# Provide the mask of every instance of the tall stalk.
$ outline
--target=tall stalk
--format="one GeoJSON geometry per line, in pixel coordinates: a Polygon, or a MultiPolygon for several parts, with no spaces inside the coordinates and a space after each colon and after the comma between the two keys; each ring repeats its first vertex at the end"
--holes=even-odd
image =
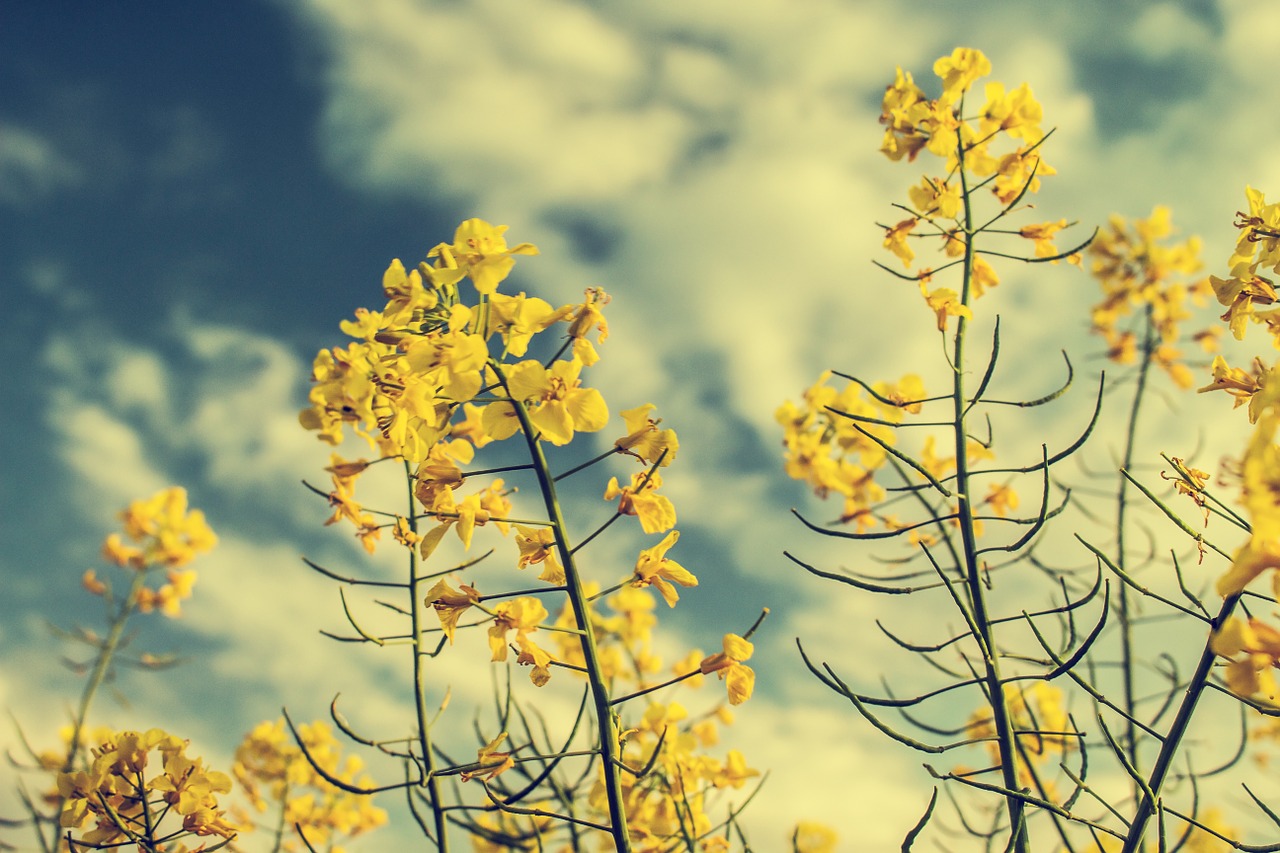
{"type": "MultiPolygon", "coordinates": [[[[1125,726],[1124,746],[1128,761],[1135,771],[1141,773],[1136,720],[1136,657],[1134,649],[1133,595],[1127,584],[1119,584],[1115,612],[1119,621],[1125,726]]],[[[1136,386],[1128,415],[1121,471],[1131,471],[1137,440],[1139,419],[1156,342],[1156,333],[1152,315],[1152,308],[1149,303],[1145,309],[1143,322],[1144,330],[1136,386]]],[[[1127,573],[1126,556],[1126,521],[1130,483],[1127,477],[1120,475],[1116,499],[1116,566],[1127,573]]],[[[1134,781],[1133,794],[1136,800],[1142,792],[1134,781]]]]}
{"type": "MultiPolygon", "coordinates": [[[[417,721],[419,747],[422,757],[425,784],[432,808],[438,848],[443,853],[447,853],[449,847],[445,817],[440,794],[438,777],[434,774],[435,762],[430,735],[430,728],[425,699],[425,670],[422,659],[428,654],[424,638],[423,610],[426,606],[418,571],[418,551],[412,547],[407,549],[409,554],[409,574],[407,585],[410,609],[412,640],[410,645],[413,662],[414,707],[417,721]]],[[[404,467],[408,489],[408,508],[407,519],[411,533],[416,537],[418,528],[414,505],[414,481],[410,465],[406,460],[404,467]]]]}
{"type": "Polygon", "coordinates": [[[498,362],[490,360],[489,365],[497,377],[518,418],[553,533],[558,554],[566,576],[566,591],[577,625],[582,631],[581,640],[589,688],[597,722],[599,751],[610,818],[610,830],[616,850],[620,853],[628,853],[631,849],[620,776],[622,762],[619,750],[619,732],[612,709],[609,692],[602,675],[603,671],[590,618],[590,606],[574,556],[574,549],[569,546],[567,529],[556,493],[554,479],[542,449],[538,433],[531,421],[524,401],[512,398],[504,371],[498,362]]]}
{"type": "MultiPolygon", "coordinates": [[[[115,603],[106,636],[99,646],[93,667],[81,695],[77,710],[72,721],[72,732],[65,761],[58,772],[67,773],[74,770],[83,746],[83,734],[90,707],[109,670],[113,658],[120,645],[127,622],[137,610],[138,594],[145,584],[145,570],[139,569],[134,572],[129,589],[124,598],[115,603]]],[[[59,796],[53,802],[54,817],[52,830],[48,842],[42,841],[42,849],[48,853],[58,850],[62,831],[59,819],[64,803],[63,797],[59,796]]]]}
{"type": "MultiPolygon", "coordinates": [[[[967,318],[961,315],[958,319],[952,354],[952,372],[953,432],[956,457],[956,480],[955,489],[964,560],[964,578],[983,659],[982,679],[992,712],[992,723],[998,740],[1003,785],[1010,792],[1018,790],[1016,742],[1004,693],[992,618],[988,612],[981,566],[978,558],[970,489],[966,420],[969,406],[965,393],[965,349],[967,318]]],[[[965,151],[961,141],[958,167],[964,211],[965,247],[961,303],[969,306],[973,268],[975,231],[964,159],[965,151]]],[[[1005,802],[1016,852],[1025,853],[1029,850],[1024,814],[1025,804],[1018,796],[1008,793],[1005,802]]]]}

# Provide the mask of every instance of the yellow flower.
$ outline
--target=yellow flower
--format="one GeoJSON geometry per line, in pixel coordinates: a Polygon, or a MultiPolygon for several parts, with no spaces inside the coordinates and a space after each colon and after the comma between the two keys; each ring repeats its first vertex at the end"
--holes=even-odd
{"type": "Polygon", "coordinates": [[[90,769],[58,774],[57,785],[64,804],[59,824],[67,829],[79,828],[91,814],[96,818],[97,826],[73,841],[85,846],[118,846],[121,841],[137,842],[139,847],[158,848],[157,841],[176,841],[185,835],[234,837],[239,828],[228,821],[218,807],[217,794],[230,792],[231,779],[223,773],[206,769],[201,759],[186,756],[186,743],[156,728],[143,733],[124,731],[109,737],[92,750],[93,758],[90,769]],[[144,773],[155,750],[160,753],[161,772],[148,779],[144,773]],[[161,822],[170,812],[183,818],[181,830],[162,826],[161,822]],[[142,820],[144,812],[154,816],[142,820]]]}
{"type": "Polygon", "coordinates": [[[619,449],[649,464],[659,463],[661,467],[669,466],[675,459],[679,445],[675,431],[671,429],[657,429],[662,420],[650,418],[649,413],[657,407],[653,404],[645,404],[639,407],[621,412],[628,434],[614,443],[619,449]]]}
{"type": "Polygon", "coordinates": [[[187,494],[185,489],[173,487],[157,493],[149,499],[134,501],[122,515],[126,535],[141,545],[145,563],[159,563],[173,567],[181,566],[191,561],[198,553],[211,550],[217,542],[217,537],[206,523],[204,515],[200,510],[187,510],[187,494]]]}
{"type": "Polygon", "coordinates": [[[633,585],[637,587],[655,586],[669,607],[674,607],[680,597],[672,582],[685,587],[698,586],[698,579],[679,564],[666,558],[665,554],[678,540],[679,532],[673,530],[658,544],[641,552],[634,571],[633,585]]]}
{"type": "Polygon", "coordinates": [[[608,336],[608,325],[600,308],[611,301],[611,297],[601,288],[591,287],[586,289],[584,302],[574,309],[568,334],[573,341],[573,356],[585,366],[590,366],[596,363],[599,357],[587,336],[594,329],[597,333],[597,343],[602,343],[608,336]]]}
{"type": "Polygon", "coordinates": [[[461,779],[465,782],[478,777],[491,780],[501,773],[514,767],[515,762],[509,753],[496,751],[498,747],[508,736],[508,732],[503,732],[477,751],[477,763],[479,769],[461,773],[461,779]]]}
{"type": "Polygon", "coordinates": [[[1019,230],[1019,235],[1034,242],[1035,257],[1050,257],[1059,253],[1053,242],[1054,235],[1069,224],[1064,218],[1055,223],[1049,222],[1025,226],[1019,230]]]}
{"type": "Polygon", "coordinates": [[[939,178],[932,179],[925,177],[920,185],[910,188],[908,195],[914,208],[925,218],[939,217],[946,218],[954,218],[958,216],[962,205],[962,198],[959,188],[951,185],[946,180],[939,178]]]}
{"type": "Polygon", "coordinates": [[[997,516],[1004,517],[1012,510],[1016,510],[1019,505],[1019,499],[1017,493],[1007,484],[991,484],[989,488],[989,494],[984,500],[997,516]]]}
{"type": "Polygon", "coordinates": [[[493,294],[499,283],[505,279],[514,265],[513,254],[536,255],[539,251],[532,244],[524,243],[508,248],[504,235],[509,226],[504,225],[494,226],[484,220],[473,218],[465,221],[457,228],[452,245],[440,243],[428,253],[428,258],[435,258],[447,268],[455,265],[470,277],[478,292],[482,294],[493,294]]]}
{"type": "Polygon", "coordinates": [[[557,557],[554,531],[548,527],[533,528],[517,524],[515,541],[519,550],[518,568],[522,569],[530,565],[545,563],[544,568],[538,578],[554,585],[563,585],[567,581],[564,569],[557,557]]]}
{"type": "MultiPolygon", "coordinates": [[[[309,843],[335,852],[341,849],[334,842],[367,832],[388,822],[386,812],[373,806],[370,796],[355,794],[337,788],[320,775],[312,765],[312,760],[329,775],[351,785],[372,788],[373,782],[361,773],[362,763],[354,756],[342,757],[340,745],[329,726],[322,721],[297,725],[298,736],[311,758],[305,756],[288,733],[283,718],[260,723],[249,733],[236,751],[232,772],[258,812],[267,810],[269,798],[278,802],[284,813],[279,818],[284,825],[304,834],[309,843]]],[[[284,849],[293,849],[294,844],[286,840],[284,849]]]]}
{"type": "Polygon", "coordinates": [[[1039,124],[1043,117],[1043,109],[1033,96],[1028,85],[1024,83],[1007,94],[1003,83],[991,82],[986,85],[985,92],[987,101],[981,111],[980,132],[983,136],[1002,131],[1029,144],[1035,144],[1043,138],[1039,124]]]}
{"type": "Polygon", "coordinates": [[[549,665],[552,660],[551,655],[537,645],[525,635],[521,633],[516,640],[518,649],[517,664],[522,665],[529,665],[533,667],[530,674],[532,683],[538,687],[544,686],[550,679],[549,665]]]}
{"type": "Polygon", "coordinates": [[[991,72],[991,64],[985,55],[979,50],[957,46],[950,56],[940,57],[933,65],[933,72],[942,79],[943,90],[940,100],[947,103],[955,103],[969,89],[978,78],[985,76],[991,72]]]}
{"type": "Polygon", "coordinates": [[[414,494],[423,506],[429,510],[437,504],[441,493],[458,489],[465,480],[457,462],[469,463],[473,457],[474,446],[460,438],[447,443],[443,442],[435,444],[424,459],[418,465],[414,474],[414,494]]]}
{"type": "Polygon", "coordinates": [[[729,788],[739,789],[743,787],[748,779],[761,776],[760,771],[747,766],[745,758],[739,750],[730,750],[726,756],[725,763],[713,777],[712,784],[719,788],[729,788]]]}
{"type": "Polygon", "coordinates": [[[912,75],[899,67],[896,71],[895,81],[887,87],[882,103],[881,123],[887,127],[880,151],[895,162],[906,156],[909,162],[914,160],[929,139],[928,134],[919,130],[915,118],[921,105],[928,106],[924,94],[914,83],[912,75]]]}
{"type": "Polygon", "coordinates": [[[465,271],[457,268],[437,269],[424,264],[408,273],[399,259],[394,259],[384,273],[382,285],[384,294],[388,300],[381,315],[383,328],[392,328],[406,325],[412,321],[415,315],[421,315],[431,311],[437,307],[439,300],[437,289],[441,287],[452,286],[465,275],[465,271]],[[424,278],[433,287],[429,291],[424,285],[424,278]]]}
{"type": "Polygon", "coordinates": [[[1274,304],[1277,300],[1277,293],[1272,281],[1254,273],[1252,267],[1241,264],[1232,269],[1230,278],[1225,280],[1210,275],[1210,281],[1216,296],[1221,304],[1227,306],[1227,310],[1220,318],[1228,324],[1236,340],[1243,340],[1246,323],[1254,314],[1254,307],[1274,304]]]}
{"type": "Polygon", "coordinates": [[[494,609],[495,619],[488,631],[488,638],[493,661],[502,661],[506,659],[507,651],[507,633],[515,629],[519,638],[531,632],[536,631],[549,614],[538,599],[526,596],[498,604],[494,609]]]}
{"type": "Polygon", "coordinates": [[[1226,680],[1230,689],[1238,695],[1247,698],[1257,696],[1274,704],[1280,693],[1272,670],[1280,665],[1280,631],[1253,617],[1247,621],[1232,616],[1211,638],[1210,647],[1215,654],[1229,659],[1226,671],[1226,680]]]}
{"type": "Polygon", "coordinates": [[[107,536],[101,551],[103,558],[120,567],[128,567],[138,569],[146,568],[146,558],[141,548],[125,545],[122,541],[120,534],[112,533],[107,536]]]}
{"type": "Polygon", "coordinates": [[[566,306],[557,310],[542,299],[527,296],[522,291],[517,297],[496,293],[490,297],[487,336],[496,332],[501,332],[506,353],[518,357],[524,356],[531,337],[572,314],[572,306],[566,306]]]}
{"type": "MultiPolygon", "coordinates": [[[[190,598],[197,574],[194,570],[182,570],[170,569],[167,573],[168,582],[156,590],[150,604],[159,609],[168,617],[177,618],[181,613],[181,601],[190,598]]],[[[139,607],[144,613],[151,608],[149,607],[139,607]]]]}
{"type": "Polygon", "coordinates": [[[921,280],[920,287],[929,307],[937,316],[937,327],[939,331],[945,331],[947,327],[947,318],[953,316],[972,319],[971,310],[960,302],[959,294],[948,288],[939,288],[929,292],[926,288],[925,282],[921,280]]]}
{"type": "Polygon", "coordinates": [[[700,664],[700,669],[703,674],[719,673],[719,677],[726,682],[729,701],[731,705],[739,705],[749,699],[753,692],[755,676],[754,671],[743,663],[750,658],[753,652],[753,644],[738,635],[726,634],[723,639],[723,651],[704,658],[700,664]]]}
{"type": "Polygon", "coordinates": [[[449,584],[447,580],[442,578],[428,591],[425,602],[434,608],[440,621],[442,629],[452,645],[454,640],[457,623],[462,613],[480,601],[478,590],[472,586],[463,583],[459,590],[454,590],[449,584]]]}
{"type": "Polygon", "coordinates": [[[997,286],[999,282],[999,278],[993,267],[980,255],[973,258],[972,275],[970,281],[972,293],[975,299],[982,297],[987,289],[997,286]]]}
{"type": "Polygon", "coordinates": [[[836,832],[828,826],[810,821],[800,821],[792,833],[791,840],[795,853],[835,853],[838,836],[836,832]]]}
{"type": "Polygon", "coordinates": [[[900,221],[895,225],[887,228],[883,244],[884,248],[888,249],[901,259],[905,267],[909,268],[915,256],[914,252],[910,246],[907,238],[919,222],[918,218],[913,217],[900,221]]]}
{"type": "MultiPolygon", "coordinates": [[[[535,360],[523,361],[511,368],[506,382],[512,398],[529,407],[529,418],[539,435],[557,446],[568,444],[576,431],[593,432],[603,428],[608,421],[608,411],[604,400],[597,389],[581,387],[578,376],[583,364],[575,359],[570,361],[557,360],[549,370],[535,360]]],[[[508,438],[519,429],[519,422],[511,402],[497,402],[486,407],[482,416],[486,434],[497,440],[508,438]]]]}
{"type": "Polygon", "coordinates": [[[616,476],[610,479],[604,495],[604,500],[620,499],[617,511],[621,514],[637,516],[645,533],[665,532],[676,525],[676,514],[674,506],[668,497],[655,493],[662,484],[661,476],[654,471],[633,473],[631,486],[620,487],[616,476]]]}
{"type": "Polygon", "coordinates": [[[1008,204],[1025,191],[1031,193],[1039,192],[1040,178],[1056,174],[1056,170],[1041,159],[1037,149],[1031,150],[1024,147],[1001,157],[995,170],[996,176],[992,186],[993,193],[1002,203],[1008,204]]]}

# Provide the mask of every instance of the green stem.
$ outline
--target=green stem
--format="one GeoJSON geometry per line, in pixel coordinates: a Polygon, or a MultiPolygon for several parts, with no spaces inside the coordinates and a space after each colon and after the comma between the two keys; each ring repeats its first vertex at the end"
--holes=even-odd
{"type": "Polygon", "coordinates": [[[274,834],[274,840],[271,853],[280,853],[283,845],[289,788],[288,782],[286,781],[281,793],[280,802],[279,815],[274,834]]]}
{"type": "MultiPolygon", "coordinates": [[[[1139,772],[1137,728],[1135,724],[1136,710],[1136,686],[1133,619],[1133,604],[1128,586],[1120,584],[1115,611],[1119,620],[1121,648],[1121,675],[1123,682],[1125,729],[1124,747],[1130,764],[1139,772]]],[[[1121,471],[1130,471],[1136,446],[1138,421],[1155,345],[1155,328],[1152,319],[1152,310],[1149,304],[1145,311],[1143,343],[1137,383],[1128,418],[1125,446],[1121,471]]],[[[1128,506],[1127,493],[1130,484],[1127,477],[1122,476],[1118,485],[1116,522],[1117,540],[1116,564],[1123,572],[1126,567],[1126,554],[1125,523],[1128,506]]],[[[1135,786],[1133,793],[1135,800],[1142,794],[1135,786]]]]}
{"type": "MultiPolygon", "coordinates": [[[[146,569],[140,569],[135,572],[128,591],[122,599],[115,603],[116,609],[110,620],[107,636],[100,646],[93,668],[81,696],[78,708],[72,722],[72,732],[65,761],[61,769],[63,773],[71,772],[75,767],[83,745],[83,736],[88,713],[96,694],[110,669],[110,664],[121,642],[127,622],[137,609],[137,596],[145,584],[146,569]]],[[[46,850],[58,851],[62,833],[59,818],[64,802],[60,796],[53,804],[55,814],[51,836],[46,850]]]]}
{"type": "MultiPolygon", "coordinates": [[[[424,646],[425,641],[423,625],[424,592],[419,591],[426,579],[418,576],[418,554],[416,548],[409,548],[409,567],[408,590],[412,628],[412,639],[414,700],[419,742],[425,773],[425,784],[434,819],[437,848],[442,853],[447,853],[448,847],[447,826],[437,777],[434,771],[434,758],[430,736],[430,728],[425,699],[425,670],[423,659],[429,652],[424,646]]],[[[410,466],[407,460],[404,464],[408,494],[408,523],[412,534],[417,534],[417,519],[414,513],[414,480],[410,466]]]]}
{"type": "MultiPolygon", "coordinates": [[[[952,355],[954,417],[953,422],[956,462],[955,494],[958,502],[958,514],[964,558],[964,576],[983,657],[982,677],[992,710],[992,721],[1000,751],[1003,788],[1009,791],[1018,791],[1017,765],[1018,753],[1009,712],[1005,699],[992,618],[988,612],[973,520],[967,452],[966,418],[968,407],[965,397],[964,350],[967,327],[966,317],[959,316],[952,355]]],[[[966,240],[963,268],[962,305],[969,306],[973,270],[975,233],[962,144],[959,150],[960,163],[957,170],[961,184],[966,240]]],[[[1012,849],[1018,853],[1029,853],[1029,842],[1024,814],[1026,804],[1018,796],[1006,794],[1006,808],[1014,837],[1012,849]]]]}
{"type": "MultiPolygon", "coordinates": [[[[1199,700],[1209,683],[1209,674],[1216,656],[1211,647],[1212,632],[1206,643],[1196,669],[1192,676],[1172,724],[1164,739],[1135,814],[1129,827],[1122,853],[1135,853],[1139,851],[1147,826],[1157,809],[1157,799],[1174,760],[1177,756],[1199,700]]],[[[1231,614],[1240,598],[1239,594],[1226,597],[1213,623],[1213,631],[1217,630],[1231,614]]]]}
{"type": "MultiPolygon", "coordinates": [[[[581,642],[590,690],[598,724],[599,750],[610,817],[611,832],[616,851],[626,853],[631,850],[620,777],[619,732],[611,707],[609,692],[603,680],[601,664],[590,619],[590,604],[574,559],[574,549],[568,545],[566,527],[555,490],[555,479],[552,475],[524,401],[512,399],[511,404],[519,420],[539,484],[547,514],[552,523],[558,554],[566,575],[566,590],[578,627],[582,629],[581,642]]],[[[510,398],[507,379],[500,364],[490,359],[490,365],[510,398]]]]}

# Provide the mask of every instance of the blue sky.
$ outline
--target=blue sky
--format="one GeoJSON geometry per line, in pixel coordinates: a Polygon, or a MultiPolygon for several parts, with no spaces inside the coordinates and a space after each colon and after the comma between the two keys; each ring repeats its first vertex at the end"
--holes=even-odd
{"type": "MultiPolygon", "coordinates": [[[[517,266],[517,287],[563,305],[594,285],[612,292],[611,335],[592,380],[619,409],[652,400],[683,442],[667,487],[681,512],[682,559],[703,581],[672,620],[672,650],[743,628],[766,603],[775,611],[759,638],[760,695],[739,714],[749,760],[773,771],[772,795],[752,808],[760,839],[777,837],[796,816],[825,820],[876,845],[899,840],[926,790],[916,759],[879,742],[844,706],[797,671],[796,634],[872,685],[879,669],[870,604],[839,597],[787,564],[784,547],[833,564],[856,558],[804,533],[785,510],[807,499],[781,475],[773,409],[831,366],[879,379],[938,370],[936,333],[916,293],[877,270],[879,230],[919,171],[879,156],[878,100],[899,64],[931,88],[931,61],[959,44],[982,48],[1005,83],[1030,82],[1056,132],[1044,154],[1060,174],[1045,181],[1035,219],[1077,219],[1080,238],[1112,212],[1135,217],[1168,203],[1184,232],[1204,235],[1207,270],[1222,273],[1246,183],[1268,190],[1280,182],[1280,146],[1262,117],[1275,112],[1259,59],[1280,31],[1280,10],[1259,2],[970,4],[649,2],[255,2],[134,6],[55,2],[10,4],[0,41],[0,290],[9,321],[0,348],[9,369],[0,435],[0,571],[7,590],[0,604],[0,701],[28,724],[57,717],[79,685],[59,669],[46,623],[94,622],[97,613],[77,585],[120,506],[173,482],[185,485],[222,537],[181,623],[146,628],[144,642],[191,656],[145,704],[125,711],[104,701],[100,717],[126,725],[162,724],[225,758],[245,730],[286,703],[302,717],[319,716],[337,689],[367,695],[370,723],[397,720],[395,662],[322,646],[314,631],[341,624],[334,591],[303,571],[299,554],[351,563],[363,553],[333,529],[297,481],[318,480],[328,451],[295,425],[315,350],[341,342],[336,324],[358,306],[373,307],[389,259],[417,259],[471,215],[511,225],[510,238],[537,243],[544,254],[517,266]]],[[[1095,285],[1075,269],[1005,267],[996,302],[1011,353],[1010,394],[1052,387],[1064,346],[1093,374],[1100,345],[1085,335],[1095,285]]],[[[1161,449],[1238,434],[1219,407],[1188,400],[1186,417],[1153,416],[1149,439],[1161,449]]],[[[1048,437],[1070,433],[1070,418],[1034,422],[1048,437]]]]}

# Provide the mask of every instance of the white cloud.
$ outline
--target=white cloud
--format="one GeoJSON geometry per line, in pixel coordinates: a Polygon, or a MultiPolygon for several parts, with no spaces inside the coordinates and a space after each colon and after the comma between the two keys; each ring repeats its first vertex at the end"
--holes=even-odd
{"type": "Polygon", "coordinates": [[[1176,58],[1199,50],[1212,41],[1213,36],[1206,25],[1189,14],[1177,4],[1165,2],[1145,5],[1129,33],[1128,46],[1137,55],[1153,60],[1166,60],[1176,58]]]}
{"type": "Polygon", "coordinates": [[[53,143],[35,131],[10,122],[0,122],[0,132],[5,142],[0,147],[0,203],[21,207],[25,207],[61,190],[73,187],[80,183],[82,172],[76,163],[57,150],[53,143]]]}

